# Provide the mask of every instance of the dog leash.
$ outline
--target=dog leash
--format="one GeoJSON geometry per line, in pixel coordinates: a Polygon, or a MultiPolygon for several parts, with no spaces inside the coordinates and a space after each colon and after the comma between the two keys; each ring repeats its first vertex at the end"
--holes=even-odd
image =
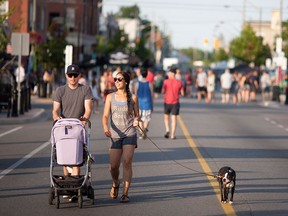
{"type": "Polygon", "coordinates": [[[165,157],[171,161],[172,161],[178,165],[184,168],[194,172],[208,176],[210,176],[216,178],[222,178],[222,176],[216,175],[211,174],[199,171],[191,168],[180,163],[179,162],[172,158],[156,144],[151,138],[147,136],[146,131],[145,133],[142,129],[139,125],[137,126],[140,130],[140,132],[142,132],[147,139],[162,153],[165,157]]]}

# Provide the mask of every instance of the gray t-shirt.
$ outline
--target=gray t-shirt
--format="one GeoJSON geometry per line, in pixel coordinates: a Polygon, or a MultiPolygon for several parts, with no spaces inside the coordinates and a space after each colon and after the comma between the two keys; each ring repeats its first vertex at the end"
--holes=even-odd
{"type": "Polygon", "coordinates": [[[58,87],[55,92],[53,99],[55,101],[60,103],[61,105],[61,116],[67,118],[79,118],[84,115],[85,111],[85,107],[84,104],[85,100],[91,100],[93,99],[93,95],[90,87],[88,86],[79,84],[77,88],[75,89],[71,89],[66,83],[66,85],[58,87]]]}

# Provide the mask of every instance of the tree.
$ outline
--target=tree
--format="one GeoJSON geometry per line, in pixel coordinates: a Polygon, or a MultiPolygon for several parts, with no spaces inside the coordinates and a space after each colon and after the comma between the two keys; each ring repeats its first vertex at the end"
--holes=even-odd
{"type": "Polygon", "coordinates": [[[138,19],[140,14],[140,10],[138,6],[136,5],[132,6],[125,7],[125,6],[120,7],[119,12],[118,12],[114,15],[119,18],[123,18],[138,19]]]}
{"type": "MultiPolygon", "coordinates": [[[[13,7],[13,9],[9,11],[4,13],[0,12],[0,53],[6,53],[6,47],[10,39],[10,35],[6,35],[4,30],[5,26],[5,22],[8,16],[12,14],[13,13],[15,9],[13,7]]],[[[1,5],[7,0],[0,0],[0,5],[1,5]]]]}
{"type": "Polygon", "coordinates": [[[227,61],[229,59],[229,55],[228,54],[223,48],[218,48],[220,49],[214,50],[214,61],[218,62],[223,61],[227,61]]]}
{"type": "Polygon", "coordinates": [[[232,56],[233,57],[243,62],[248,64],[251,63],[255,63],[256,66],[260,66],[260,65],[265,63],[265,59],[272,56],[271,55],[270,49],[268,45],[263,45],[263,38],[261,37],[257,37],[251,26],[249,24],[245,26],[241,32],[240,36],[232,40],[230,44],[230,52],[232,56]]]}
{"type": "Polygon", "coordinates": [[[284,22],[282,22],[282,32],[283,48],[283,53],[284,51],[286,58],[288,55],[288,20],[284,22]]]}
{"type": "Polygon", "coordinates": [[[65,60],[65,56],[64,51],[67,44],[66,40],[65,39],[67,33],[66,32],[61,24],[55,22],[51,22],[53,23],[48,27],[50,37],[48,39],[46,43],[38,44],[34,44],[35,52],[37,61],[37,65],[38,64],[46,68],[51,68],[51,69],[55,67],[59,69],[60,68],[64,68],[65,60]]]}

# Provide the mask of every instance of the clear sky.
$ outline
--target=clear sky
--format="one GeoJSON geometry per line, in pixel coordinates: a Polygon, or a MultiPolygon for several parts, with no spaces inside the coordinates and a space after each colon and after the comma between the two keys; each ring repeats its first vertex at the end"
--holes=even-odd
{"type": "MultiPolygon", "coordinates": [[[[281,0],[103,0],[103,12],[117,12],[121,6],[131,6],[137,4],[139,7],[141,12],[140,17],[148,19],[156,23],[160,28],[162,32],[171,35],[172,43],[173,47],[180,48],[197,47],[203,49],[203,41],[206,37],[210,43],[208,49],[211,49],[213,45],[213,39],[223,34],[226,44],[232,39],[239,36],[244,17],[246,21],[259,21],[261,16],[261,21],[270,21],[272,16],[272,9],[280,9],[281,5],[281,0]],[[246,2],[246,7],[244,7],[244,2],[246,2]]],[[[288,17],[288,0],[283,0],[283,20],[287,21],[288,17]]]]}

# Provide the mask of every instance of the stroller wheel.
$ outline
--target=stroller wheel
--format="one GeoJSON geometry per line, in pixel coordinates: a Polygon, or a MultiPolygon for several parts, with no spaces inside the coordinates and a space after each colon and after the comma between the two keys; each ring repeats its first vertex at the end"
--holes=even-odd
{"type": "Polygon", "coordinates": [[[94,205],[94,190],[90,185],[88,188],[88,196],[87,196],[90,200],[91,198],[91,204],[94,205]]]}
{"type": "Polygon", "coordinates": [[[78,191],[78,207],[81,208],[82,208],[83,204],[83,198],[82,193],[80,188],[78,191]]]}
{"type": "Polygon", "coordinates": [[[57,209],[59,209],[60,203],[60,198],[58,194],[55,198],[55,205],[57,209]]]}
{"type": "Polygon", "coordinates": [[[54,191],[52,187],[50,187],[49,192],[49,198],[48,199],[49,205],[52,205],[53,203],[53,199],[55,198],[54,193],[54,191]]]}

